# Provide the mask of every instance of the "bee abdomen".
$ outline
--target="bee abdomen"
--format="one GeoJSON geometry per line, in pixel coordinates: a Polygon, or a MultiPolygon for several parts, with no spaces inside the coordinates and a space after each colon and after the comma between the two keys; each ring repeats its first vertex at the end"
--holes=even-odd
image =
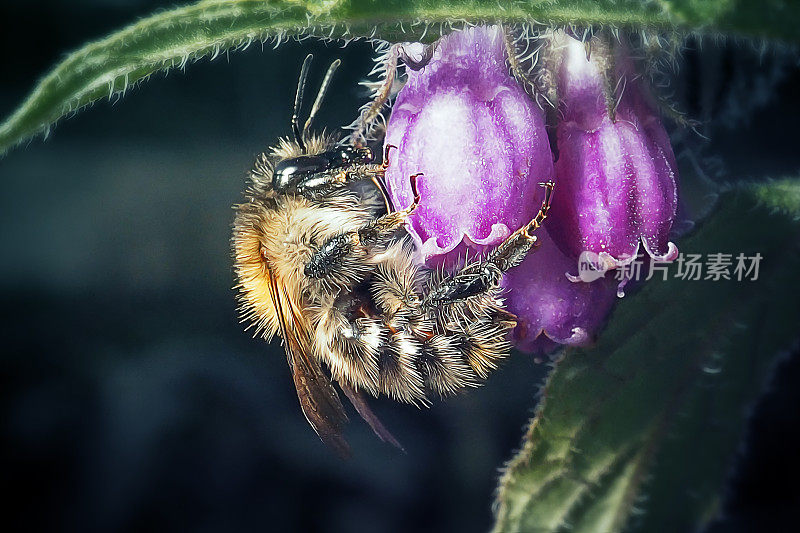
{"type": "Polygon", "coordinates": [[[493,370],[497,369],[500,361],[509,355],[511,348],[510,342],[505,338],[509,329],[507,323],[490,320],[477,320],[459,331],[451,332],[459,351],[474,372],[481,380],[485,380],[493,370]]]}
{"type": "Polygon", "coordinates": [[[419,405],[429,404],[428,395],[449,396],[466,387],[477,387],[509,355],[511,347],[505,336],[514,325],[513,315],[502,312],[502,303],[493,293],[442,306],[430,311],[423,310],[415,287],[417,279],[413,272],[405,276],[389,275],[399,269],[384,268],[380,265],[376,271],[375,278],[346,292],[328,296],[320,301],[316,337],[317,355],[328,364],[335,379],[342,380],[375,396],[384,395],[394,400],[419,405]]]}
{"type": "Polygon", "coordinates": [[[379,360],[381,392],[393,399],[415,404],[427,404],[424,379],[416,364],[423,345],[407,329],[391,330],[387,342],[380,351],[379,360]]]}
{"type": "Polygon", "coordinates": [[[427,388],[443,397],[454,394],[464,387],[476,387],[479,383],[477,376],[467,363],[459,346],[458,338],[451,335],[438,334],[433,336],[423,344],[418,357],[418,365],[424,377],[427,388]]]}
{"type": "Polygon", "coordinates": [[[339,381],[344,381],[354,386],[364,389],[371,394],[377,396],[380,392],[380,382],[379,359],[380,351],[386,343],[386,331],[381,321],[373,318],[360,318],[352,322],[336,309],[330,306],[320,319],[315,338],[316,353],[329,365],[332,376],[339,381]]]}
{"type": "Polygon", "coordinates": [[[431,392],[443,397],[451,395],[466,387],[477,387],[499,365],[500,361],[509,355],[511,346],[506,336],[512,324],[497,317],[488,316],[475,319],[467,325],[459,323],[452,329],[437,327],[423,320],[408,319],[401,331],[391,327],[386,347],[382,349],[379,361],[381,380],[381,391],[393,398],[411,403],[426,402],[425,394],[431,392]]]}

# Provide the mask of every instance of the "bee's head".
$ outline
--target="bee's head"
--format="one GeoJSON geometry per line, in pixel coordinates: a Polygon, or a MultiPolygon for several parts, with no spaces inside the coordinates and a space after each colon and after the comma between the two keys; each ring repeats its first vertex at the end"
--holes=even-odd
{"type": "Polygon", "coordinates": [[[333,149],[314,154],[305,154],[280,160],[274,166],[272,177],[272,189],[278,193],[301,192],[311,177],[330,171],[334,171],[355,165],[372,163],[374,159],[374,155],[371,149],[346,146],[334,146],[333,149]]]}
{"type": "Polygon", "coordinates": [[[280,193],[293,192],[298,189],[298,185],[311,176],[322,172],[331,168],[331,161],[326,157],[327,153],[317,155],[303,155],[291,158],[281,160],[275,165],[272,176],[272,189],[280,193]]]}

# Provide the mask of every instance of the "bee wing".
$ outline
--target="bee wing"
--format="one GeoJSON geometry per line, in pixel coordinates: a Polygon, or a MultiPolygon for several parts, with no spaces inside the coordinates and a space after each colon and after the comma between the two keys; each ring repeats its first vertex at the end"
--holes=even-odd
{"type": "MultiPolygon", "coordinates": [[[[385,427],[369,406],[366,399],[362,393],[343,381],[338,381],[339,386],[363,420],[370,426],[373,431],[383,442],[387,442],[404,452],[406,452],[399,442],[385,427]]],[[[305,358],[316,365],[316,375],[322,378],[329,391],[324,397],[334,399],[342,418],[337,427],[335,437],[345,446],[345,454],[349,452],[349,447],[339,433],[341,425],[348,420],[344,412],[338,396],[330,381],[323,373],[317,360],[313,358],[305,358]]],[[[305,322],[300,319],[301,315],[293,306],[294,300],[287,298],[293,315],[294,322],[304,339],[310,339],[311,337],[305,322]]],[[[325,439],[311,420],[301,396],[301,401],[306,417],[326,444],[336,448],[334,444],[325,439]]],[[[295,382],[299,395],[301,390],[297,383],[297,376],[295,382]]],[[[308,354],[307,349],[301,353],[308,354]]]]}
{"type": "Polygon", "coordinates": [[[271,294],[277,313],[281,336],[287,353],[287,357],[302,410],[308,422],[324,443],[333,449],[338,455],[345,457],[349,456],[350,450],[348,444],[341,434],[341,428],[347,420],[347,416],[336,392],[327,376],[323,372],[319,363],[310,353],[309,332],[304,319],[295,307],[283,288],[271,277],[271,294]]]}
{"type": "Polygon", "coordinates": [[[385,427],[369,406],[363,394],[349,385],[345,382],[340,381],[339,385],[354,407],[363,420],[371,427],[373,431],[383,442],[387,442],[405,453],[405,450],[399,442],[385,427]]]}
{"type": "Polygon", "coordinates": [[[341,433],[343,424],[347,421],[347,417],[336,392],[328,378],[322,371],[319,363],[303,354],[294,355],[298,352],[287,343],[287,350],[290,354],[293,378],[302,410],[309,423],[324,443],[335,451],[339,456],[346,457],[350,454],[349,446],[341,433]]]}

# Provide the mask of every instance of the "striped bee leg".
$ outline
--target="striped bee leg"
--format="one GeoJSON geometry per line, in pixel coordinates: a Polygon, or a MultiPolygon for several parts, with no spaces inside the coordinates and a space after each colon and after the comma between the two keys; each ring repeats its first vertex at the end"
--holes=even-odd
{"type": "Polygon", "coordinates": [[[407,209],[392,212],[378,218],[356,231],[338,234],[324,242],[312,255],[304,267],[304,274],[311,279],[328,279],[335,285],[342,286],[363,280],[365,275],[371,268],[366,260],[374,247],[385,245],[419,204],[419,196],[416,186],[416,179],[421,173],[410,177],[414,194],[414,201],[407,209]]]}
{"type": "Polygon", "coordinates": [[[513,233],[493,250],[485,260],[467,266],[452,276],[446,277],[433,286],[423,301],[423,306],[433,308],[453,302],[485,294],[498,288],[504,272],[520,264],[531,250],[538,244],[534,233],[541,225],[546,218],[550,208],[554,183],[547,182],[542,184],[545,189],[545,197],[540,210],[534,219],[513,233]]]}
{"type": "Polygon", "coordinates": [[[505,336],[516,324],[516,317],[504,309],[500,295],[500,284],[503,273],[522,262],[528,252],[536,246],[537,240],[533,233],[541,226],[549,211],[553,187],[553,182],[544,183],[545,197],[541,209],[534,219],[511,235],[491,252],[485,260],[469,265],[453,275],[431,279],[420,306],[427,315],[432,317],[443,337],[440,341],[440,352],[453,359],[453,352],[458,354],[457,359],[464,360],[477,378],[484,379],[498,366],[499,361],[510,353],[511,347],[505,336]]]}

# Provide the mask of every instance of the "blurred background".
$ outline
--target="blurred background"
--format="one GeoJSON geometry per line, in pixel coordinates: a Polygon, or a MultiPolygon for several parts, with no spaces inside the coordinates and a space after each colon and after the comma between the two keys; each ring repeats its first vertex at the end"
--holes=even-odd
{"type": "MultiPolygon", "coordinates": [[[[405,456],[377,440],[354,413],[347,435],[356,454],[342,462],[323,447],[301,414],[281,347],[247,335],[237,319],[229,245],[232,205],[240,199],[246,173],[257,153],[287,133],[299,63],[309,50],[315,53],[309,87],[317,86],[326,66],[336,57],[344,60],[317,124],[331,129],[350,122],[366,96],[357,84],[370,69],[371,46],[356,42],[346,48],[309,41],[284,44],[277,50],[261,45],[153,78],[118,102],[105,102],[58,125],[45,143],[40,138],[0,159],[0,444],[0,474],[9,494],[3,501],[5,521],[32,530],[124,531],[146,529],[322,531],[487,531],[492,524],[491,503],[499,469],[518,445],[548,367],[518,353],[480,389],[422,410],[385,401],[373,401],[375,410],[405,446],[405,456]]],[[[800,76],[792,53],[721,46],[687,50],[675,97],[693,115],[708,122],[703,131],[711,140],[676,132],[676,145],[686,175],[731,180],[797,175],[800,76]]],[[[800,391],[800,357],[787,355],[749,421],[747,440],[732,468],[722,518],[710,528],[714,531],[749,531],[788,523],[800,505],[800,391]]],[[[45,72],[67,52],[170,3],[150,0],[5,1],[0,7],[0,117],[7,116],[45,72]]]]}

